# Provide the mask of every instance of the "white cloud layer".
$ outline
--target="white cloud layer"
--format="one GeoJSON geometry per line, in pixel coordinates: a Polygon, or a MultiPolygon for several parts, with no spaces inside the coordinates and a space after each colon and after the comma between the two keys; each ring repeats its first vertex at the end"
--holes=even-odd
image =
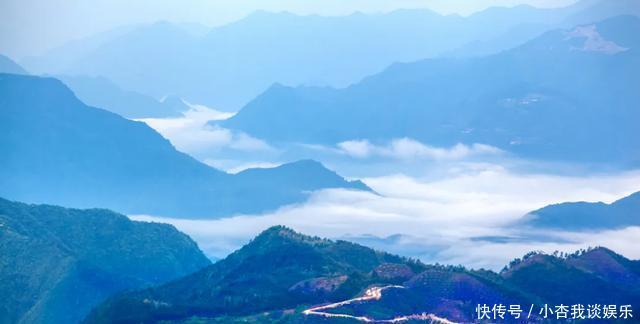
{"type": "Polygon", "coordinates": [[[262,140],[254,138],[246,134],[229,130],[224,128],[208,125],[207,122],[213,120],[223,120],[231,117],[234,113],[221,112],[199,105],[190,104],[191,109],[184,114],[184,116],[176,118],[153,118],[139,119],[153,128],[166,138],[179,150],[199,158],[205,157],[213,152],[223,149],[228,149],[245,152],[257,152],[274,150],[271,146],[262,140]]]}
{"type": "Polygon", "coordinates": [[[248,162],[235,160],[213,159],[205,159],[203,162],[215,168],[219,169],[224,170],[229,173],[235,174],[248,169],[255,168],[274,168],[282,165],[282,163],[271,162],[265,161],[252,161],[248,162]]]}
{"type": "Polygon", "coordinates": [[[342,142],[337,144],[337,148],[340,153],[357,158],[364,158],[379,157],[404,160],[424,159],[437,160],[455,160],[484,155],[495,155],[503,152],[499,149],[488,145],[480,144],[465,145],[460,143],[448,148],[441,148],[427,145],[410,138],[399,138],[391,141],[385,145],[377,145],[373,144],[367,140],[354,140],[342,142]]]}
{"type": "Polygon", "coordinates": [[[381,195],[345,190],[326,190],[314,193],[306,203],[286,207],[265,215],[249,215],[213,220],[188,220],[155,218],[151,216],[132,216],[133,219],[171,223],[194,238],[208,255],[219,258],[236,249],[263,230],[273,225],[285,225],[307,234],[335,238],[372,235],[372,245],[392,252],[419,257],[426,261],[499,269],[510,260],[532,250],[542,250],[550,252],[555,250],[570,251],[590,246],[605,245],[631,258],[640,258],[640,247],[637,243],[640,228],[629,228],[618,231],[582,233],[549,232],[533,233],[523,233],[517,223],[525,213],[548,204],[569,201],[600,201],[611,202],[640,189],[640,171],[577,177],[542,174],[522,174],[494,165],[474,166],[469,168],[452,170],[441,179],[422,179],[396,175],[363,179],[366,183],[381,195]],[[516,239],[502,243],[473,239],[479,237],[516,237],[531,237],[525,240],[516,239]],[[399,239],[380,239],[396,234],[403,234],[399,239]]]}

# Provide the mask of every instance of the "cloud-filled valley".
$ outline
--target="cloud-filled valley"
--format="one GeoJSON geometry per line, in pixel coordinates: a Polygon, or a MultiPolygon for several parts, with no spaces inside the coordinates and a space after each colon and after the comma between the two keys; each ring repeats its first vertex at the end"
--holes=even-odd
{"type": "Polygon", "coordinates": [[[591,246],[611,246],[628,257],[640,257],[640,251],[634,243],[640,228],[578,232],[536,229],[524,224],[524,214],[550,204],[574,201],[611,202],[640,190],[640,171],[597,167],[582,164],[528,160],[520,158],[509,152],[481,143],[467,145],[459,143],[449,147],[435,147],[410,138],[398,138],[383,142],[358,139],[327,145],[296,143],[273,143],[244,134],[208,124],[209,120],[223,120],[233,116],[200,106],[188,111],[184,117],[143,120],[171,141],[175,146],[207,163],[234,173],[252,167],[274,167],[287,160],[310,158],[321,160],[347,177],[361,178],[375,193],[335,189],[314,192],[307,202],[281,207],[277,212],[255,215],[240,215],[217,220],[191,220],[164,218],[151,215],[130,215],[135,220],[168,222],[192,236],[209,257],[219,260],[269,226],[284,225],[309,234],[354,241],[382,250],[419,258],[426,262],[436,262],[497,269],[512,259],[534,250],[567,252],[591,246]]]}
{"type": "Polygon", "coordinates": [[[471,165],[466,168],[456,167],[437,177],[431,175],[426,179],[401,175],[391,175],[363,179],[378,194],[341,190],[325,190],[314,193],[306,203],[283,207],[276,212],[259,215],[244,215],[216,220],[184,220],[160,218],[147,215],[131,215],[137,220],[168,222],[192,236],[209,256],[216,258],[223,257],[269,226],[283,224],[303,232],[325,237],[344,238],[401,254],[418,257],[427,262],[453,263],[476,267],[486,267],[496,269],[512,259],[532,250],[555,251],[570,251],[591,246],[615,246],[617,251],[628,257],[640,257],[640,250],[635,242],[640,228],[631,227],[616,231],[580,232],[545,231],[528,228],[520,222],[526,213],[549,204],[571,201],[597,201],[610,202],[640,190],[640,171],[629,171],[581,176],[570,176],[517,172],[498,165],[471,165]]]}

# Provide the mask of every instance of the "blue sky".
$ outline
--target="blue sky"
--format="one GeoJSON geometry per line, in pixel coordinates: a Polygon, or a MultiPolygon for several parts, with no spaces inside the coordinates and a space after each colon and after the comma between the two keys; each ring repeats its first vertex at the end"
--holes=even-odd
{"type": "Polygon", "coordinates": [[[185,0],[181,1],[159,0],[150,1],[130,0],[94,0],[90,1],[68,0],[2,0],[0,4],[0,53],[19,59],[27,55],[35,55],[71,40],[80,38],[119,26],[165,20],[176,22],[191,22],[214,26],[236,20],[256,10],[279,11],[288,11],[300,14],[343,15],[357,11],[366,12],[384,12],[402,8],[427,8],[445,14],[455,13],[466,15],[493,6],[512,6],[520,4],[527,4],[540,7],[552,7],[565,6],[577,0],[389,0],[233,0],[185,0]]]}

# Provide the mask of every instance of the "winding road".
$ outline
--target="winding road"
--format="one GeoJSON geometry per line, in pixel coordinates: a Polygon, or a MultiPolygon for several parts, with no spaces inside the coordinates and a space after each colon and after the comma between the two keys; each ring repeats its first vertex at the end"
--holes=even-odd
{"type": "Polygon", "coordinates": [[[357,320],[362,322],[377,323],[398,323],[413,320],[427,320],[432,323],[447,324],[456,324],[456,323],[432,314],[423,313],[399,316],[391,319],[379,320],[363,316],[355,316],[347,314],[325,312],[326,310],[333,309],[343,306],[355,303],[375,300],[379,300],[382,296],[383,291],[389,289],[404,289],[404,286],[392,285],[387,286],[368,288],[362,296],[339,302],[321,306],[313,307],[303,311],[303,314],[321,316],[331,318],[348,318],[357,320]]]}

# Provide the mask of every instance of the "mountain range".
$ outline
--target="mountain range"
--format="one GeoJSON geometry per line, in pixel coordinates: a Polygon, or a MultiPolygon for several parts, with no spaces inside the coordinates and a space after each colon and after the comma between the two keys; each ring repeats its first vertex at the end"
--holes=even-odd
{"type": "MultiPolygon", "coordinates": [[[[160,100],[134,91],[124,90],[109,80],[103,77],[73,76],[55,76],[66,84],[81,101],[91,106],[102,108],[130,119],[143,118],[155,118],[178,117],[191,108],[179,98],[175,96],[166,96],[160,100]]],[[[17,74],[25,75],[30,74],[15,62],[6,56],[0,55],[0,73],[17,74]]]]}
{"type": "MultiPolygon", "coordinates": [[[[371,320],[385,320],[412,315],[424,314],[457,322],[469,322],[477,319],[475,310],[478,304],[522,305],[525,312],[530,305],[610,304],[640,306],[640,262],[629,260],[605,248],[584,250],[570,255],[548,255],[540,253],[529,253],[524,258],[514,260],[499,273],[486,270],[469,270],[462,267],[431,265],[377,251],[352,243],[305,236],[285,227],[277,226],[264,231],[248,244],[222,260],[193,274],[163,285],[117,295],[95,308],[87,318],[85,323],[144,323],[155,322],[260,323],[267,322],[290,323],[324,323],[329,320],[326,314],[342,314],[371,320]],[[342,302],[361,295],[370,297],[354,302],[342,302]]],[[[358,323],[355,319],[343,316],[330,322],[358,323]]],[[[531,320],[542,320],[536,309],[531,320]]]]}
{"type": "Polygon", "coordinates": [[[610,229],[617,229],[632,226],[640,226],[640,192],[635,193],[609,204],[601,202],[569,202],[551,205],[536,210],[529,213],[525,219],[527,224],[541,228],[548,228],[566,230],[587,230],[610,229]]]}
{"type": "Polygon", "coordinates": [[[182,113],[187,111],[191,108],[179,98],[175,96],[167,96],[159,100],[154,98],[134,91],[124,90],[109,80],[103,77],[71,76],[55,76],[70,88],[81,101],[92,107],[99,107],[130,119],[180,117],[182,113]]]}
{"type": "Polygon", "coordinates": [[[283,205],[304,201],[311,191],[328,188],[340,188],[370,190],[362,182],[346,180],[315,161],[305,160],[287,164],[271,169],[247,170],[235,175],[226,173],[208,166],[177,150],[165,139],[144,123],[129,120],[107,111],[87,106],[77,99],[69,89],[56,79],[6,74],[0,74],[0,150],[5,153],[0,155],[0,196],[20,201],[57,204],[71,207],[90,208],[97,207],[108,208],[126,213],[179,217],[216,217],[244,213],[259,213],[275,209],[283,205]]]}
{"type": "Polygon", "coordinates": [[[527,199],[505,202],[498,197],[516,197],[482,189],[497,179],[508,186],[549,184],[611,185],[596,192],[616,192],[631,172],[581,181],[588,173],[570,178],[563,171],[637,168],[640,160],[640,0],[580,0],[567,7],[543,9],[526,6],[491,8],[465,17],[415,9],[330,17],[258,11],[234,23],[213,27],[165,22],[122,27],[72,42],[39,56],[15,61],[0,54],[0,323],[300,323],[423,322],[451,324],[460,322],[551,323],[559,305],[593,307],[630,307],[637,313],[628,322],[640,321],[640,262],[629,238],[640,225],[640,191],[613,202],[569,202],[545,206],[521,217],[520,222],[499,217],[519,208],[527,199]],[[277,222],[278,208],[305,203],[314,192],[328,189],[373,192],[364,182],[345,178],[307,156],[316,156],[364,175],[392,189],[387,200],[329,196],[329,202],[294,221],[338,227],[341,241],[309,236],[283,226],[270,227],[245,243],[248,222],[277,222]],[[503,258],[525,246],[577,246],[604,239],[631,254],[626,257],[602,246],[570,253],[531,252],[508,263],[501,271],[426,263],[391,253],[484,263],[481,257],[503,258]],[[455,228],[470,217],[440,223],[439,214],[456,201],[451,193],[463,193],[478,202],[455,207],[461,211],[495,202],[478,222],[455,228]],[[189,230],[209,249],[227,256],[211,262],[190,237],[167,224],[130,220],[134,219],[167,221],[189,230]],[[180,151],[149,125],[155,125],[179,145],[197,139],[199,160],[180,151]],[[269,165],[274,161],[295,161],[278,166],[228,173],[210,165],[269,165]],[[521,306],[524,318],[497,319],[496,305],[521,306]],[[410,224],[391,224],[405,220],[434,227],[420,235],[416,229],[403,233],[410,224]],[[234,143],[216,148],[212,127],[234,143]],[[471,256],[458,251],[470,246],[496,249],[471,256]],[[360,207],[367,207],[360,219],[336,219],[360,207]],[[388,228],[367,229],[366,215],[388,228]],[[480,305],[489,305],[487,322],[479,319],[480,305]],[[479,185],[462,191],[454,187],[480,181],[479,185]],[[547,306],[555,308],[548,320],[540,309],[547,306]],[[310,219],[329,209],[335,216],[310,219]],[[226,255],[240,240],[246,245],[226,255]],[[396,228],[396,235],[377,237],[396,228]],[[203,118],[230,118],[204,122],[203,118]]]}
{"type": "Polygon", "coordinates": [[[640,19],[636,16],[618,16],[601,22],[548,32],[515,48],[485,57],[428,59],[413,63],[395,64],[384,71],[346,88],[272,86],[228,120],[211,122],[224,127],[241,131],[271,142],[293,142],[331,144],[352,140],[383,142],[407,137],[435,146],[450,146],[460,143],[483,143],[529,158],[590,162],[606,162],[630,167],[640,163],[640,135],[636,121],[640,119],[639,74],[628,72],[640,69],[640,42],[636,36],[640,31],[640,19]]]}
{"type": "Polygon", "coordinates": [[[303,16],[287,13],[273,13],[258,11],[236,22],[213,28],[207,32],[195,31],[182,25],[163,22],[141,26],[127,26],[66,45],[40,57],[28,58],[20,62],[33,72],[57,75],[80,75],[105,77],[123,89],[140,93],[159,99],[172,94],[194,103],[204,104],[219,110],[236,111],[275,82],[291,85],[321,85],[344,87],[397,62],[409,62],[454,52],[458,55],[490,54],[512,47],[553,27],[589,22],[619,14],[639,14],[635,0],[603,1],[586,0],[565,8],[543,9],[526,6],[510,8],[491,8],[467,17],[455,15],[441,15],[424,9],[402,10],[379,14],[356,13],[341,17],[303,16]]]}
{"type": "Polygon", "coordinates": [[[0,301],[0,323],[79,323],[94,306],[116,292],[158,284],[192,273],[210,264],[208,260],[189,237],[179,232],[172,225],[136,222],[131,221],[125,216],[101,209],[79,210],[46,205],[31,205],[0,199],[0,301]]]}

